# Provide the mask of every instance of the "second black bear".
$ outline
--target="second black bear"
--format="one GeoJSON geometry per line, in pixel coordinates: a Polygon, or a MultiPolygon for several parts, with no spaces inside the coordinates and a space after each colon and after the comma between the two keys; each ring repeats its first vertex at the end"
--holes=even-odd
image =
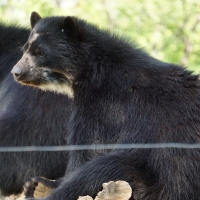
{"type": "MultiPolygon", "coordinates": [[[[32,32],[23,48],[23,56],[12,70],[15,80],[23,84],[40,88],[44,90],[57,91],[64,94],[68,94],[73,100],[73,109],[68,128],[69,133],[68,144],[72,145],[89,144],[118,144],[141,143],[199,143],[200,139],[200,83],[198,77],[180,66],[162,62],[151,57],[133,44],[106,31],[102,31],[95,26],[75,17],[53,17],[41,18],[38,13],[32,12],[31,19],[32,32]]],[[[110,151],[100,150],[70,151],[66,174],[62,183],[51,194],[42,200],[77,200],[79,196],[89,195],[94,197],[101,188],[103,182],[124,180],[130,183],[133,191],[131,199],[140,200],[198,200],[200,196],[200,183],[199,179],[200,171],[200,149],[178,149],[174,148],[162,149],[114,149],[110,151]]]]}
{"type": "MultiPolygon", "coordinates": [[[[70,101],[66,96],[41,91],[33,88],[23,87],[14,81],[10,71],[22,55],[21,48],[27,39],[31,31],[21,27],[9,25],[0,24],[0,147],[25,146],[35,146],[48,145],[46,146],[63,145],[66,143],[66,137],[67,123],[70,112],[71,112],[70,101]]],[[[5,152],[0,154],[0,197],[20,193],[23,189],[24,183],[34,176],[44,176],[52,179],[56,179],[64,175],[67,162],[67,152],[5,152]]]]}

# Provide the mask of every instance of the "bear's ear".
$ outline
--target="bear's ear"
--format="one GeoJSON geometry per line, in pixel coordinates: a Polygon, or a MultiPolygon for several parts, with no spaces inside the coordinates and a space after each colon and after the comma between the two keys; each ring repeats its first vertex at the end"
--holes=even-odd
{"type": "Polygon", "coordinates": [[[77,24],[73,18],[69,16],[64,19],[64,24],[63,22],[64,26],[64,31],[69,34],[73,37],[77,37],[78,33],[78,28],[77,24]]]}
{"type": "Polygon", "coordinates": [[[31,14],[30,21],[32,30],[33,29],[36,23],[37,25],[38,21],[42,18],[41,17],[37,12],[32,12],[31,14]]]}

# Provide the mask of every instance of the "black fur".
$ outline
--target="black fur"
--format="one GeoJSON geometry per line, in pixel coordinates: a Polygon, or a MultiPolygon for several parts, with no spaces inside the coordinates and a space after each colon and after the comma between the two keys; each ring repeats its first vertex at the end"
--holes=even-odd
{"type": "MultiPolygon", "coordinates": [[[[73,110],[68,127],[69,135],[67,143],[71,145],[88,144],[100,144],[157,143],[177,142],[182,143],[198,143],[200,139],[200,84],[197,76],[179,66],[162,62],[151,57],[131,43],[74,17],[72,17],[68,27],[65,17],[51,17],[38,20],[24,48],[24,56],[12,70],[16,80],[24,84],[35,86],[47,90],[52,90],[51,83],[58,87],[64,84],[73,91],[73,110]],[[71,34],[72,21],[76,27],[72,29],[77,34],[71,34]],[[36,54],[38,47],[43,54],[36,54]],[[34,34],[38,34],[37,38],[33,41],[34,34]]],[[[138,149],[120,150],[116,149],[111,151],[101,150],[70,151],[69,160],[65,178],[58,188],[54,190],[52,194],[42,200],[76,200],[80,196],[89,195],[94,197],[101,188],[103,182],[122,180],[129,182],[133,190],[132,199],[141,200],[197,200],[200,196],[200,183],[199,179],[200,171],[200,149],[180,149],[170,148],[168,149],[138,149]]]]}
{"type": "MultiPolygon", "coordinates": [[[[0,147],[15,146],[50,145],[63,145],[66,143],[65,136],[66,138],[67,123],[70,111],[70,102],[66,96],[43,92],[37,89],[34,89],[22,86],[14,81],[10,71],[14,64],[19,60],[22,55],[21,48],[27,39],[30,31],[22,28],[11,26],[7,26],[0,24],[0,147]]],[[[4,196],[12,194],[16,194],[22,191],[24,183],[32,177],[35,176],[44,176],[52,179],[56,179],[64,175],[67,161],[67,152],[17,152],[15,153],[0,153],[0,190],[4,196]]]]}

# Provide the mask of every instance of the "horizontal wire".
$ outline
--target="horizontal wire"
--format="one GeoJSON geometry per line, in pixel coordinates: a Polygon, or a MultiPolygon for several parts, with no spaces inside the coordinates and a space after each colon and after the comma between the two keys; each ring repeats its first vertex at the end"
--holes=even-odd
{"type": "Polygon", "coordinates": [[[200,148],[200,143],[193,144],[179,143],[135,143],[133,144],[102,144],[82,145],[76,145],[56,146],[25,146],[5,147],[0,147],[0,152],[22,152],[41,151],[65,151],[84,150],[102,150],[111,149],[109,150],[116,149],[155,149],[162,148],[160,149],[167,148],[187,149],[195,149],[200,148]]]}

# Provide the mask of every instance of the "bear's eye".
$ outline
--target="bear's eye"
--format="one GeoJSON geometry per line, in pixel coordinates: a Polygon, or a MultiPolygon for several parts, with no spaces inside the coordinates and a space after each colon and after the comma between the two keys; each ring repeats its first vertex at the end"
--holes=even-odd
{"type": "Polygon", "coordinates": [[[45,55],[45,54],[41,49],[37,48],[36,48],[34,52],[34,55],[37,56],[44,57],[45,55]]]}

